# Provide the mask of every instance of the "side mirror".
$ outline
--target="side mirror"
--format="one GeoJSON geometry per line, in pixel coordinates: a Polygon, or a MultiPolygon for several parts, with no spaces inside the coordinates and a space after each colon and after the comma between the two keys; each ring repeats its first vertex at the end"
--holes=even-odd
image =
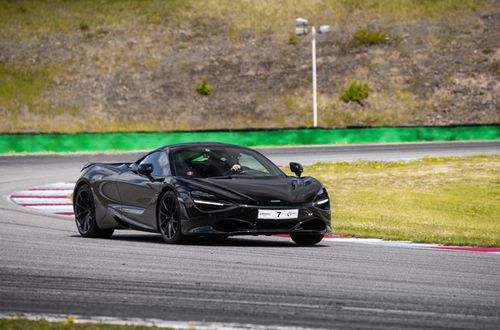
{"type": "Polygon", "coordinates": [[[289,165],[291,171],[299,178],[300,178],[303,171],[303,168],[301,164],[299,163],[294,162],[290,162],[289,165]]]}
{"type": "Polygon", "coordinates": [[[137,171],[140,175],[141,174],[148,176],[153,172],[153,165],[149,163],[145,163],[143,164],[139,164],[137,171]]]}

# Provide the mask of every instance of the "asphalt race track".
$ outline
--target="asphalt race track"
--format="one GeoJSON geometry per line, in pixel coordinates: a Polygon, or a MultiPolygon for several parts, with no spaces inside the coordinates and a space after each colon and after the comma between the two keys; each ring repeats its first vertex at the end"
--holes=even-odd
{"type": "Polygon", "coordinates": [[[460,156],[488,154],[500,154],[500,141],[485,141],[483,142],[455,142],[451,143],[447,142],[421,143],[389,144],[374,144],[326,146],[304,147],[288,147],[265,149],[258,149],[278,164],[286,165],[294,159],[306,165],[310,165],[317,162],[350,161],[364,160],[365,161],[390,161],[411,160],[426,157],[455,156],[460,156]]]}
{"type": "MultiPolygon", "coordinates": [[[[102,316],[149,318],[177,321],[197,321],[321,328],[449,328],[500,329],[500,258],[498,254],[401,248],[328,241],[314,247],[298,247],[286,238],[272,237],[231,238],[226,240],[197,239],[186,245],[165,245],[158,235],[129,231],[118,232],[110,239],[85,239],[78,236],[74,223],[65,217],[40,213],[13,204],[6,198],[13,192],[46,183],[76,180],[81,167],[88,161],[128,161],[138,159],[138,154],[80,154],[74,155],[0,156],[0,312],[48,313],[102,316]]],[[[308,164],[316,161],[370,159],[377,160],[410,159],[425,156],[484,154],[500,154],[500,142],[473,142],[469,143],[446,143],[328,147],[275,148],[261,150],[280,165],[296,160],[308,164]]]]}

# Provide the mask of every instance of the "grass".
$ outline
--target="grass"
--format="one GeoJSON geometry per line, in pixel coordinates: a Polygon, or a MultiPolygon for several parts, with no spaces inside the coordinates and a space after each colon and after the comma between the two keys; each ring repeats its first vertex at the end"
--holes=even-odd
{"type": "Polygon", "coordinates": [[[429,158],[422,160],[406,162],[366,162],[344,163],[321,163],[305,168],[305,175],[315,176],[326,185],[332,200],[332,225],[336,234],[360,237],[373,237],[391,240],[408,240],[419,242],[441,243],[447,245],[460,245],[496,247],[500,246],[500,156],[473,156],[460,158],[429,158]]]}
{"type": "Polygon", "coordinates": [[[20,318],[15,318],[11,319],[0,319],[0,330],[23,330],[27,329],[48,330],[118,330],[122,329],[129,330],[140,330],[173,329],[171,328],[161,328],[153,326],[121,325],[117,325],[97,323],[76,323],[71,319],[61,322],[50,322],[43,320],[36,321],[20,318]]]}
{"type": "Polygon", "coordinates": [[[5,65],[0,62],[0,115],[3,119],[0,123],[0,131],[9,131],[21,129],[26,125],[32,116],[41,117],[47,119],[59,114],[67,112],[71,112],[70,109],[64,109],[60,107],[53,106],[43,101],[44,94],[50,87],[51,81],[57,71],[53,68],[29,66],[5,65]]]}
{"type": "Polygon", "coordinates": [[[56,0],[52,1],[46,0],[24,0],[19,1],[0,1],[0,38],[10,39],[15,38],[37,38],[50,36],[54,34],[95,31],[101,28],[112,29],[116,27],[136,28],[140,29],[150,25],[156,25],[168,22],[175,25],[185,18],[176,14],[190,10],[192,1],[186,0],[175,0],[163,1],[159,0],[143,1],[126,0],[122,1],[90,0],[77,1],[67,0],[56,0]]]}
{"type": "Polygon", "coordinates": [[[393,21],[405,22],[418,19],[442,19],[446,17],[450,18],[458,12],[469,10],[476,11],[485,5],[485,1],[477,0],[423,0],[419,1],[405,0],[345,0],[341,1],[313,0],[252,1],[240,0],[227,1],[213,0],[205,0],[202,7],[197,1],[193,1],[189,13],[184,15],[198,20],[200,16],[199,10],[209,8],[201,14],[216,20],[223,17],[233,30],[238,31],[253,29],[259,34],[272,31],[282,39],[287,40],[295,18],[300,17],[307,18],[312,25],[344,23],[356,16],[364,18],[366,20],[387,19],[393,21]]]}
{"type": "Polygon", "coordinates": [[[234,34],[249,28],[259,33],[272,31],[276,34],[287,38],[295,17],[306,17],[314,24],[328,24],[343,23],[353,18],[353,14],[366,20],[383,19],[405,22],[418,19],[442,19],[447,17],[451,19],[459,12],[480,10],[487,2],[483,0],[422,0],[418,1],[408,0],[345,0],[341,1],[313,0],[302,1],[292,0],[275,1],[221,0],[157,0],[141,1],[127,0],[121,1],[87,0],[78,1],[66,0],[21,0],[21,1],[0,1],[0,39],[44,37],[57,33],[65,33],[94,31],[102,27],[111,28],[119,26],[123,27],[145,29],[149,26],[162,25],[177,27],[187,23],[193,28],[205,31],[210,20],[223,20],[234,34]]]}
{"type": "Polygon", "coordinates": [[[385,32],[381,31],[368,31],[363,29],[356,32],[353,36],[351,42],[352,47],[356,48],[357,47],[375,45],[384,43],[389,40],[389,36],[385,32]]]}
{"type": "MultiPolygon", "coordinates": [[[[79,121],[75,119],[80,113],[79,109],[75,106],[54,104],[47,101],[47,95],[54,86],[54,78],[62,73],[62,66],[57,67],[42,67],[23,64],[2,64],[0,61],[0,116],[2,119],[0,122],[0,132],[7,132],[29,131],[33,132],[62,131],[66,129],[80,130],[80,126],[79,121]]],[[[60,91],[59,95],[61,101],[64,95],[60,91]]]]}
{"type": "Polygon", "coordinates": [[[0,64],[0,108],[9,108],[17,105],[15,104],[19,102],[31,105],[36,104],[47,87],[48,81],[53,74],[48,68],[25,67],[19,68],[0,64]]]}

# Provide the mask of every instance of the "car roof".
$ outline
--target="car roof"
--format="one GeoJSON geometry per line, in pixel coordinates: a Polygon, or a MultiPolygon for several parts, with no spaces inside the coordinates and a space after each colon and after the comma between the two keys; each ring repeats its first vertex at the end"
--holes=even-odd
{"type": "MultiPolygon", "coordinates": [[[[234,147],[242,149],[252,150],[250,148],[234,144],[230,144],[217,142],[185,142],[183,143],[179,143],[167,145],[157,148],[145,154],[135,162],[137,163],[141,161],[151,154],[155,152],[162,151],[167,151],[167,152],[171,149],[194,147],[206,147],[208,148],[216,146],[223,147],[234,147]]],[[[254,152],[258,151],[253,150],[254,152]]]]}
{"type": "Polygon", "coordinates": [[[180,148],[197,147],[213,147],[217,146],[222,147],[233,147],[245,149],[249,149],[246,147],[234,144],[230,144],[217,142],[184,142],[186,143],[181,143],[166,145],[159,148],[156,150],[163,150],[180,148]]]}

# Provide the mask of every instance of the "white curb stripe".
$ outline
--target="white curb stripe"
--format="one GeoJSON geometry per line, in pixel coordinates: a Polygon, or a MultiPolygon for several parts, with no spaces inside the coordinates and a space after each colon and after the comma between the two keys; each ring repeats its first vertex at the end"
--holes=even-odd
{"type": "Polygon", "coordinates": [[[324,240],[328,240],[340,242],[353,242],[363,244],[372,244],[389,246],[398,247],[409,247],[407,246],[416,247],[436,247],[436,244],[426,243],[416,243],[409,241],[387,241],[380,239],[355,238],[324,238],[324,240]]]}
{"type": "Polygon", "coordinates": [[[29,206],[31,204],[71,204],[71,200],[70,199],[58,198],[33,198],[15,197],[11,197],[12,200],[17,204],[25,206],[29,206]]]}
{"type": "Polygon", "coordinates": [[[69,198],[74,189],[75,182],[63,182],[59,183],[56,183],[40,185],[29,189],[13,193],[10,197],[11,201],[19,205],[40,211],[56,214],[60,214],[69,216],[73,216],[73,211],[72,200],[69,198]]]}
{"type": "Polygon", "coordinates": [[[67,190],[28,190],[16,192],[13,196],[14,198],[16,197],[29,196],[38,196],[42,197],[51,196],[55,197],[56,196],[61,196],[66,197],[74,191],[69,189],[67,190]]]}
{"type": "Polygon", "coordinates": [[[46,205],[40,206],[36,205],[38,206],[28,206],[31,208],[42,211],[52,213],[59,213],[63,212],[64,213],[69,212],[73,212],[73,206],[71,205],[66,205],[54,206],[52,205],[48,206],[46,205]]]}
{"type": "Polygon", "coordinates": [[[32,188],[36,189],[68,189],[72,190],[74,188],[75,184],[75,182],[66,182],[62,183],[58,183],[39,185],[32,188]]]}

